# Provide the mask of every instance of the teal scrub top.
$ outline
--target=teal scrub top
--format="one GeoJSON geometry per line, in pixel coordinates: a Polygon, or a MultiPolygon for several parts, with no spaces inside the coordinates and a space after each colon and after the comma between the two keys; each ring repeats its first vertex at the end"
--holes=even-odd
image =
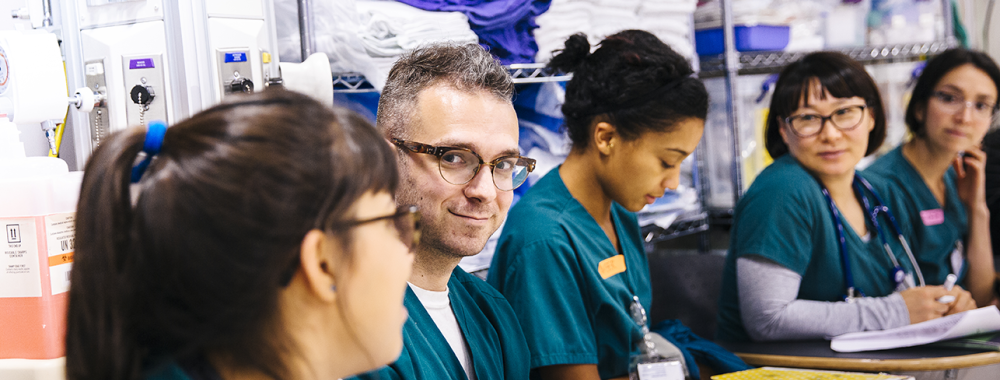
{"type": "MultiPolygon", "coordinates": [[[[751,255],[766,258],[803,276],[797,299],[834,302],[842,301],[847,288],[837,234],[828,202],[822,193],[820,184],[790,155],[786,154],[776,160],[758,175],[735,209],[730,245],[723,273],[718,316],[717,341],[750,341],[741,318],[736,273],[736,258],[751,255]]],[[[866,243],[854,231],[846,221],[842,221],[849,260],[856,288],[862,291],[866,296],[879,297],[891,294],[895,287],[891,277],[892,262],[882,247],[870,220],[865,219],[871,239],[866,243]]],[[[912,272],[912,266],[891,228],[883,226],[890,235],[887,240],[904,271],[912,272]]],[[[862,174],[882,197],[886,185],[862,174]]],[[[884,217],[880,217],[880,224],[885,225],[884,217]]],[[[875,199],[868,193],[869,201],[875,199]]]]}
{"type": "Polygon", "coordinates": [[[193,380],[184,370],[175,364],[171,364],[151,373],[144,377],[145,380],[193,380]]]}
{"type": "Polygon", "coordinates": [[[204,356],[200,356],[190,357],[183,361],[169,360],[163,363],[147,369],[146,373],[143,377],[144,380],[222,380],[221,376],[204,356]]]}
{"type": "MultiPolygon", "coordinates": [[[[513,311],[502,295],[485,282],[456,267],[448,283],[450,301],[458,323],[467,343],[474,373],[478,380],[508,379],[517,380],[528,378],[529,366],[529,354],[524,335],[513,311]]],[[[412,290],[408,289],[403,303],[410,315],[403,328],[404,347],[398,360],[386,367],[351,378],[359,380],[417,379],[435,380],[440,379],[465,380],[467,376],[447,341],[412,290]]]]}
{"type": "Polygon", "coordinates": [[[525,332],[531,352],[532,379],[537,377],[536,367],[564,364],[596,364],[601,378],[627,376],[630,355],[638,353],[639,329],[630,316],[629,309],[633,295],[638,295],[641,304],[648,310],[651,300],[648,264],[635,215],[612,202],[611,215],[624,257],[626,270],[605,279],[598,272],[599,263],[618,254],[603,230],[581,204],[572,196],[562,180],[557,169],[552,170],[535,184],[511,210],[498,244],[488,275],[487,281],[505,295],[516,313],[525,332]]]}
{"type": "Polygon", "coordinates": [[[967,212],[958,195],[956,184],[957,174],[953,168],[949,168],[944,177],[946,187],[944,207],[939,203],[918,172],[908,160],[904,157],[900,146],[880,158],[865,171],[869,177],[880,176],[892,189],[893,193],[885,200],[899,223],[909,225],[912,234],[907,239],[922,271],[927,285],[942,285],[948,274],[955,273],[961,282],[966,267],[965,262],[964,249],[960,250],[960,268],[954,268],[952,264],[952,253],[960,243],[962,247],[967,246],[968,228],[967,212]]]}

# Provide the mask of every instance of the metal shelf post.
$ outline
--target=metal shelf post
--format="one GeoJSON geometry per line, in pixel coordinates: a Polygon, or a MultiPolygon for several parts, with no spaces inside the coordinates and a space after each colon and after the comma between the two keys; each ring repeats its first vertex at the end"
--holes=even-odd
{"type": "Polygon", "coordinates": [[[305,61],[315,50],[314,27],[312,12],[312,0],[297,0],[301,51],[301,61],[305,61]]]}
{"type": "Polygon", "coordinates": [[[726,104],[729,111],[727,116],[732,136],[732,152],[731,173],[733,188],[733,206],[737,204],[743,193],[742,152],[739,135],[739,104],[736,98],[738,96],[737,77],[739,73],[739,63],[740,53],[736,50],[735,39],[735,30],[733,18],[732,4],[730,0],[721,0],[721,5],[725,50],[725,77],[727,93],[726,104]]]}

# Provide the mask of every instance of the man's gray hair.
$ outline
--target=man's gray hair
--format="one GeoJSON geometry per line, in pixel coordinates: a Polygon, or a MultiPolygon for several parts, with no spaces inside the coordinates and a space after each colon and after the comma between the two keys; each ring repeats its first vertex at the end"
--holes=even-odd
{"type": "Polygon", "coordinates": [[[404,55],[393,65],[379,100],[376,124],[381,132],[387,136],[402,138],[407,138],[406,128],[415,113],[417,98],[420,92],[434,85],[443,84],[458,90],[467,92],[484,91],[489,92],[501,101],[511,102],[514,90],[512,79],[505,68],[478,44],[468,44],[440,43],[422,46],[404,55]]]}

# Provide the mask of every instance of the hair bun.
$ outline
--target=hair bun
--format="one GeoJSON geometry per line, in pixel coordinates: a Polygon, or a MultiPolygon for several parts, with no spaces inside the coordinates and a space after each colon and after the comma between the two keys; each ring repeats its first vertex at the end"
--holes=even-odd
{"type": "Polygon", "coordinates": [[[548,67],[565,73],[574,72],[584,61],[590,54],[591,47],[586,35],[581,33],[578,33],[571,36],[566,40],[564,49],[557,50],[558,54],[549,62],[548,67]]]}

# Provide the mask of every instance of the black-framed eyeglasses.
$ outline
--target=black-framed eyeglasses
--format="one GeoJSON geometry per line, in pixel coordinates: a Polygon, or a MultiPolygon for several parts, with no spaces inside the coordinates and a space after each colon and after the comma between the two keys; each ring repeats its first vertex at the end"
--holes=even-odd
{"type": "Polygon", "coordinates": [[[421,233],[420,226],[420,214],[417,206],[409,205],[398,207],[394,214],[360,220],[334,222],[330,227],[336,230],[345,230],[365,224],[390,219],[392,219],[394,226],[397,231],[399,240],[405,244],[409,250],[413,250],[418,245],[421,233]]]}
{"type": "Polygon", "coordinates": [[[484,164],[489,165],[495,186],[502,191],[509,191],[515,189],[524,183],[530,172],[534,170],[536,163],[534,159],[517,155],[500,157],[488,162],[483,159],[478,153],[466,148],[442,146],[438,147],[411,141],[392,138],[391,142],[400,148],[415,153],[420,153],[432,155],[438,157],[439,171],[443,179],[454,185],[464,185],[473,179],[484,164]]]}
{"type": "MultiPolygon", "coordinates": [[[[398,207],[396,212],[392,214],[383,216],[360,220],[351,220],[335,222],[329,226],[332,230],[343,231],[362,225],[374,222],[392,219],[393,225],[397,232],[399,240],[407,246],[408,250],[413,251],[419,243],[421,235],[420,214],[417,206],[408,205],[398,207]]],[[[300,262],[298,255],[282,275],[280,282],[283,287],[289,284],[300,262]]]]}
{"type": "Polygon", "coordinates": [[[961,95],[943,91],[934,91],[931,96],[938,101],[942,109],[951,114],[954,114],[969,108],[973,110],[972,115],[981,120],[988,120],[993,117],[997,108],[996,101],[990,103],[979,101],[973,101],[967,100],[961,95]]]}
{"type": "Polygon", "coordinates": [[[867,105],[852,105],[835,110],[832,114],[825,116],[810,113],[791,116],[784,119],[785,122],[796,136],[803,138],[811,137],[820,134],[827,120],[836,128],[841,131],[850,131],[855,129],[861,124],[865,117],[867,105]]]}

